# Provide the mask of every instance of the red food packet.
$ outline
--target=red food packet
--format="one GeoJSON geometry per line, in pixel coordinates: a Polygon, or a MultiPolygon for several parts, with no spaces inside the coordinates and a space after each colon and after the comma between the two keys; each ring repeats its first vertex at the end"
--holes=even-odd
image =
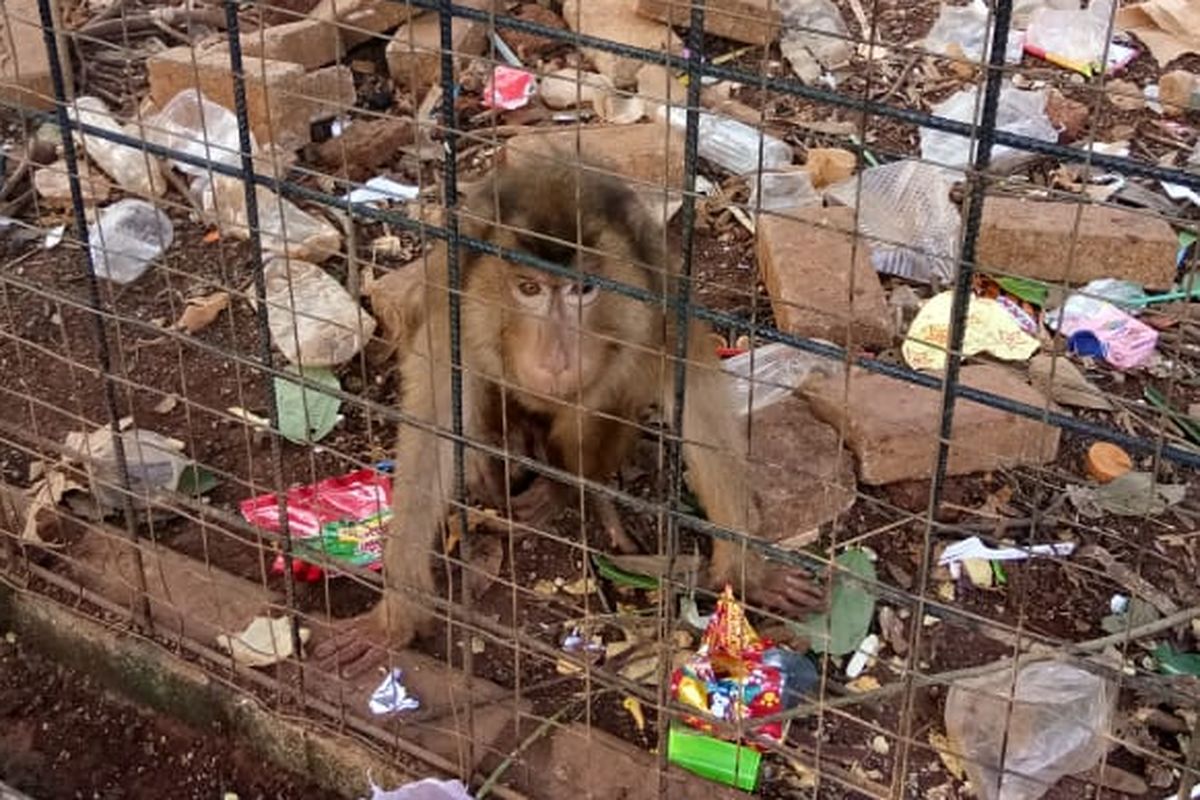
{"type": "Polygon", "coordinates": [[[534,75],[526,71],[502,65],[497,65],[484,90],[483,105],[488,108],[495,108],[503,110],[514,110],[526,106],[535,91],[534,75]]]}

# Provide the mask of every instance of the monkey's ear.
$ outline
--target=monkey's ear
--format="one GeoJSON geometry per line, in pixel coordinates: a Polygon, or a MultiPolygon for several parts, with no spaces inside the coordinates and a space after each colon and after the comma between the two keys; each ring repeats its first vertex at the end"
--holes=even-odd
{"type": "Polygon", "coordinates": [[[459,227],[461,233],[479,239],[486,238],[497,218],[496,197],[496,184],[494,175],[490,175],[482,179],[469,183],[460,184],[460,204],[459,227]]]}

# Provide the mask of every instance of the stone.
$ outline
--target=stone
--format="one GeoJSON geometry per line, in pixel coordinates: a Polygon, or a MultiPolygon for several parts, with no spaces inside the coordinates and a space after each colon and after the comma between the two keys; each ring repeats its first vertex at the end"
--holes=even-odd
{"type": "Polygon", "coordinates": [[[1133,82],[1120,79],[1107,81],[1105,88],[1105,93],[1109,101],[1118,111],[1138,111],[1145,107],[1146,103],[1143,91],[1133,82]]]}
{"type": "MultiPolygon", "coordinates": [[[[54,93],[37,0],[5,0],[4,7],[5,13],[0,16],[0,102],[46,111],[54,107],[54,93]]],[[[65,75],[71,75],[65,41],[60,39],[59,49],[65,75]]]]}
{"type": "Polygon", "coordinates": [[[618,174],[642,184],[648,189],[656,187],[682,188],[684,175],[683,163],[684,139],[682,134],[657,122],[628,125],[556,130],[551,132],[522,134],[510,139],[503,153],[504,162],[514,164],[543,163],[558,161],[574,162],[579,158],[601,162],[618,174]]]}
{"type": "MultiPolygon", "coordinates": [[[[423,97],[430,88],[441,81],[441,41],[440,18],[438,14],[426,13],[399,27],[385,49],[389,72],[396,87],[410,91],[418,98],[423,97]]],[[[467,57],[480,56],[485,50],[488,42],[488,29],[485,23],[457,17],[452,20],[452,47],[460,71],[467,57]]],[[[457,0],[461,5],[479,10],[487,9],[490,0],[457,0]]]]}
{"type": "Polygon", "coordinates": [[[1100,205],[1069,202],[1042,202],[1017,198],[990,196],[984,201],[983,218],[977,246],[976,264],[980,271],[1022,276],[1057,283],[1067,280],[1072,284],[1083,284],[1095,279],[1112,278],[1132,281],[1153,289],[1167,289],[1172,285],[1176,271],[1177,238],[1170,225],[1162,219],[1136,211],[1100,205]]]}
{"type": "MultiPolygon", "coordinates": [[[[72,202],[67,164],[65,160],[60,160],[50,165],[37,169],[33,177],[34,186],[39,196],[51,205],[68,207],[72,202]]],[[[81,192],[85,203],[89,205],[106,202],[110,196],[111,182],[98,170],[93,170],[85,160],[78,159],[81,192]]]]}
{"type": "Polygon", "coordinates": [[[1159,99],[1166,113],[1174,115],[1179,115],[1190,109],[1200,108],[1200,77],[1184,70],[1174,70],[1161,76],[1159,80],[1159,99]]]}
{"type": "MultiPolygon", "coordinates": [[[[843,376],[817,379],[803,388],[815,416],[843,432],[858,461],[858,480],[867,485],[882,485],[900,481],[929,479],[933,476],[941,419],[941,391],[857,368],[851,370],[848,393],[843,376]]],[[[1052,463],[1056,459],[1062,430],[1053,426],[959,397],[956,404],[950,442],[948,475],[963,475],[1011,467],[1052,463]]],[[[1013,372],[1002,367],[984,364],[964,366],[960,374],[964,385],[1040,409],[1047,407],[1047,399],[1013,372]]]]}
{"type": "MultiPolygon", "coordinates": [[[[639,15],[636,10],[637,0],[565,0],[563,4],[563,16],[569,26],[578,33],[640,48],[659,51],[668,51],[677,55],[682,52],[684,42],[664,23],[639,15]]],[[[584,52],[599,72],[607,75],[618,88],[636,88],[638,72],[646,62],[635,58],[583,47],[584,52]]]]}
{"type": "Polygon", "coordinates": [[[840,148],[810,148],[807,152],[804,167],[809,173],[812,180],[813,187],[817,189],[840,182],[853,174],[857,165],[857,158],[854,153],[840,148]]]}
{"type": "Polygon", "coordinates": [[[1067,98],[1059,90],[1051,88],[1047,94],[1044,110],[1051,123],[1059,133],[1059,140],[1062,144],[1075,141],[1081,137],[1086,129],[1090,113],[1087,104],[1067,98]]]}
{"type": "Polygon", "coordinates": [[[329,22],[336,22],[344,52],[372,38],[376,35],[395,28],[420,13],[420,9],[414,10],[410,4],[393,0],[320,0],[309,14],[307,18],[329,22]]]}
{"type": "MultiPolygon", "coordinates": [[[[310,142],[312,123],[343,112],[355,104],[355,90],[351,71],[342,65],[308,71],[302,64],[247,56],[244,60],[247,109],[252,131],[260,145],[271,143],[283,149],[296,149],[310,142]]],[[[234,109],[234,84],[229,66],[228,53],[219,47],[204,51],[193,51],[192,47],[182,46],[158,53],[147,59],[150,94],[157,107],[162,108],[181,91],[198,87],[208,99],[229,109],[234,109]]]]}
{"type": "Polygon", "coordinates": [[[341,40],[337,26],[316,18],[306,18],[242,35],[242,50],[244,55],[296,63],[309,70],[335,63],[343,54],[341,40]]]}
{"type": "Polygon", "coordinates": [[[396,160],[399,148],[411,144],[415,138],[411,120],[395,117],[382,117],[369,119],[356,119],[347,125],[342,135],[324,142],[314,148],[313,160],[325,170],[339,177],[361,182],[375,175],[378,168],[396,160]]]}
{"type": "Polygon", "coordinates": [[[818,338],[845,346],[848,333],[853,339],[852,345],[885,348],[893,344],[886,300],[880,281],[870,262],[868,240],[860,237],[856,245],[854,209],[842,207],[833,208],[807,207],[760,215],[757,224],[756,251],[760,271],[770,297],[776,323],[779,329],[789,333],[818,338]],[[851,275],[853,269],[854,296],[850,297],[851,275]]]}
{"type": "Polygon", "coordinates": [[[759,515],[757,537],[774,542],[782,541],[812,530],[848,511],[855,501],[856,482],[853,461],[848,450],[841,448],[837,431],[814,416],[807,402],[799,397],[791,395],[751,413],[750,473],[759,515]]]}
{"type": "MultiPolygon", "coordinates": [[[[534,33],[505,28],[498,31],[505,42],[524,64],[535,64],[549,52],[570,44],[562,39],[554,39],[534,33]]],[[[514,18],[561,30],[567,30],[566,22],[550,9],[536,3],[529,2],[520,4],[512,14],[514,18]]]]}
{"type": "MultiPolygon", "coordinates": [[[[704,29],[706,33],[749,44],[760,45],[769,45],[778,39],[781,31],[782,15],[778,3],[771,0],[707,0],[704,7],[704,29]]],[[[674,27],[689,28],[692,3],[688,0],[637,0],[637,10],[640,15],[667,23],[674,27]]]]}

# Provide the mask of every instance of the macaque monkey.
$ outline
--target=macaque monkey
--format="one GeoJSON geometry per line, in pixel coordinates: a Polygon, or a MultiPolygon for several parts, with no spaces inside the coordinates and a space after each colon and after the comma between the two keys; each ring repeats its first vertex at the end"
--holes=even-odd
{"type": "MultiPolygon", "coordinates": [[[[584,278],[575,281],[464,248],[460,251],[462,395],[464,433],[468,442],[486,441],[594,481],[608,480],[628,458],[639,435],[638,421],[654,406],[673,420],[676,338],[674,313],[665,306],[598,289],[586,276],[600,275],[662,296],[672,279],[660,229],[633,191],[623,183],[584,166],[544,168],[502,167],[466,197],[460,225],[466,234],[582,271],[584,278]]],[[[393,531],[384,548],[384,592],[380,605],[313,650],[322,667],[357,673],[377,662],[380,646],[405,647],[433,620],[421,598],[436,592],[432,562],[441,546],[454,492],[454,441],[423,428],[404,424],[399,438],[393,531]]],[[[730,379],[720,370],[707,325],[693,320],[689,332],[682,438],[689,483],[712,523],[737,531],[753,533],[757,518],[747,477],[746,436],[731,406],[730,379]]],[[[420,267],[389,327],[400,337],[402,413],[446,432],[452,431],[449,283],[444,253],[420,267]]],[[[723,539],[715,539],[706,581],[717,589],[727,581],[744,590],[750,600],[792,616],[821,602],[805,571],[766,562],[758,553],[723,539]]],[[[505,468],[467,444],[465,459],[469,489],[495,500],[517,520],[540,520],[562,507],[577,490],[539,474],[523,491],[507,498],[505,468]]],[[[630,546],[610,506],[600,515],[618,547],[630,546]]]]}

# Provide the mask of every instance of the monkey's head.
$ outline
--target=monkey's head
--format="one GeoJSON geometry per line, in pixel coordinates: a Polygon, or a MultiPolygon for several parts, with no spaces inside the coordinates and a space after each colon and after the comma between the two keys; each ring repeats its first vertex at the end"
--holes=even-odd
{"type": "Polygon", "coordinates": [[[627,365],[630,359],[620,357],[623,350],[660,350],[663,333],[660,310],[654,305],[608,290],[601,290],[591,278],[599,276],[660,293],[664,265],[661,228],[654,224],[641,201],[626,184],[589,166],[544,168],[502,167],[468,202],[468,209],[488,222],[467,226],[472,233],[504,248],[578,271],[579,275],[556,275],[538,267],[478,253],[469,260],[470,293],[479,288],[501,309],[501,353],[508,378],[535,395],[570,402],[627,365]]]}

